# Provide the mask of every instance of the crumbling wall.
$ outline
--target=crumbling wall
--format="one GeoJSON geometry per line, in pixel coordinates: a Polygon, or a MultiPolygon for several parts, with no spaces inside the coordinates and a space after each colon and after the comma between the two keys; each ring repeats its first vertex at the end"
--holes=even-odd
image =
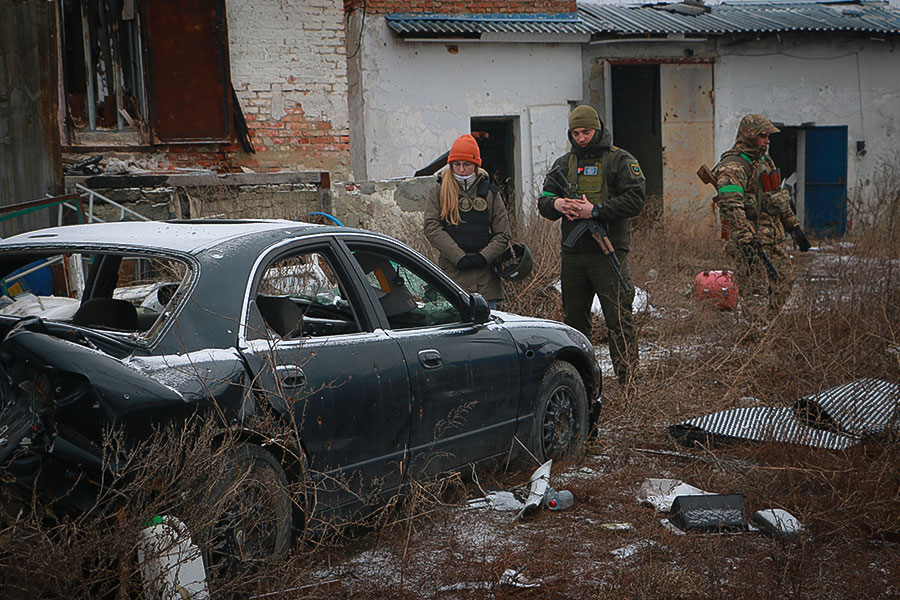
{"type": "Polygon", "coordinates": [[[432,176],[357,183],[339,183],[334,185],[331,191],[332,214],[347,226],[364,228],[385,233],[406,241],[404,238],[422,229],[425,200],[428,192],[436,181],[432,176]]]}
{"type": "Polygon", "coordinates": [[[305,0],[301,2],[249,2],[229,0],[227,4],[229,45],[233,85],[253,138],[255,155],[240,155],[240,164],[260,171],[287,170],[332,172],[334,179],[346,178],[350,176],[348,91],[343,6],[330,0],[305,0]]]}

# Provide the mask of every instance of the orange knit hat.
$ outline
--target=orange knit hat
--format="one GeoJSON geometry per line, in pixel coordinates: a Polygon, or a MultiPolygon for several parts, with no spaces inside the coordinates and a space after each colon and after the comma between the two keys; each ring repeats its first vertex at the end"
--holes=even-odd
{"type": "Polygon", "coordinates": [[[474,137],[468,134],[463,134],[456,139],[450,150],[448,158],[448,163],[455,161],[465,161],[473,163],[479,167],[482,163],[480,154],[480,150],[474,137]]]}

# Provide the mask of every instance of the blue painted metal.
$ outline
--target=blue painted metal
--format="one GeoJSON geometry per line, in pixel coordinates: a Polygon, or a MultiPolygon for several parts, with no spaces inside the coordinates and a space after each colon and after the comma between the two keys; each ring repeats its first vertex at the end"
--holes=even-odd
{"type": "Polygon", "coordinates": [[[807,230],[819,236],[845,235],[847,223],[847,175],[848,131],[846,126],[834,126],[832,127],[813,127],[806,129],[805,182],[805,223],[807,230]]]}
{"type": "Polygon", "coordinates": [[[332,221],[339,226],[342,227],[345,225],[335,217],[327,213],[318,211],[308,213],[308,215],[322,216],[332,221]]]}
{"type": "Polygon", "coordinates": [[[612,36],[634,36],[680,34],[700,36],[752,32],[817,31],[857,31],[873,33],[900,33],[900,11],[893,9],[885,2],[771,2],[723,4],[701,6],[683,3],[631,4],[610,5],[597,0],[579,0],[578,13],[596,39],[612,36]]]}

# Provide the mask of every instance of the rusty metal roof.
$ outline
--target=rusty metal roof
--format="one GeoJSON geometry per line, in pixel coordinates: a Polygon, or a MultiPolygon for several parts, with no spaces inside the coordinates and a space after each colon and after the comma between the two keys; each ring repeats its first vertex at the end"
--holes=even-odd
{"type": "Polygon", "coordinates": [[[697,35],[716,35],[737,33],[802,31],[835,32],[900,33],[900,11],[890,8],[886,2],[837,1],[833,2],[743,2],[731,4],[706,5],[695,1],[672,3],[612,5],[595,0],[578,0],[578,13],[593,34],[642,35],[690,34],[697,35]]]}
{"type": "Polygon", "coordinates": [[[535,36],[579,36],[586,40],[591,31],[576,13],[542,14],[453,14],[431,13],[394,13],[385,16],[390,28],[404,38],[470,38],[477,39],[486,34],[505,34],[535,36]]]}

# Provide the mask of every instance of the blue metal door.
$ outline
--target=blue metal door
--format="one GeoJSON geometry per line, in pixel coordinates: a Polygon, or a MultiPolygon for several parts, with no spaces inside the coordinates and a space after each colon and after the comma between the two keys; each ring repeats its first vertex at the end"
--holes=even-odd
{"type": "Polygon", "coordinates": [[[846,126],[807,128],[805,134],[805,224],[808,231],[816,235],[825,236],[833,235],[842,236],[846,233],[847,217],[846,203],[847,193],[847,143],[848,135],[846,126]]]}

